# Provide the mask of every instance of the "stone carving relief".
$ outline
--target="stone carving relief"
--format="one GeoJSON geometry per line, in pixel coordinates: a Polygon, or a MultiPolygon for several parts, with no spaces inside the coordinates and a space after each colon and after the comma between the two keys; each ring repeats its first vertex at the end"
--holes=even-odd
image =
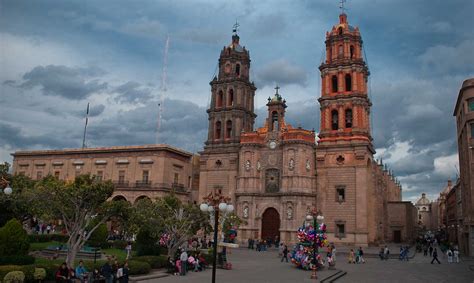
{"type": "Polygon", "coordinates": [[[287,219],[290,220],[293,218],[293,210],[292,206],[289,206],[287,210],[287,219]]]}
{"type": "Polygon", "coordinates": [[[293,171],[291,170],[294,170],[295,166],[295,162],[294,159],[290,159],[289,162],[289,166],[288,164],[289,170],[293,171]]]}
{"type": "Polygon", "coordinates": [[[305,166],[307,171],[309,171],[311,169],[311,165],[309,160],[306,160],[306,166],[305,166]]]}
{"type": "Polygon", "coordinates": [[[249,160],[248,159],[245,163],[245,170],[248,171],[251,169],[251,164],[249,160]]]}
{"type": "Polygon", "coordinates": [[[257,163],[256,167],[257,171],[261,171],[261,164],[259,159],[257,162],[257,163]]]}
{"type": "Polygon", "coordinates": [[[249,208],[246,204],[243,209],[243,216],[244,218],[248,218],[249,216],[249,208]]]}

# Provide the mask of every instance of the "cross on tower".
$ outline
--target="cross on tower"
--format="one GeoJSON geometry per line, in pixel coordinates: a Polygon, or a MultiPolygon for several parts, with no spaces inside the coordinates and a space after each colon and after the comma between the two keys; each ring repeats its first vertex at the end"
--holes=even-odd
{"type": "Polygon", "coordinates": [[[233,26],[233,33],[236,34],[240,26],[238,22],[237,23],[237,19],[236,22],[233,26]]]}
{"type": "Polygon", "coordinates": [[[278,91],[280,88],[277,84],[275,88],[276,92],[277,96],[279,94],[278,91]]]}
{"type": "Polygon", "coordinates": [[[340,0],[340,4],[339,7],[341,10],[342,15],[344,13],[346,9],[345,9],[344,5],[346,1],[347,0],[340,0]]]}

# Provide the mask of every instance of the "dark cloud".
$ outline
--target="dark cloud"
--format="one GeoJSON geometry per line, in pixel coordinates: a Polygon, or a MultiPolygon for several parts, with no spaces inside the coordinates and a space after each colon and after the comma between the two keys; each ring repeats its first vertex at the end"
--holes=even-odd
{"type": "Polygon", "coordinates": [[[68,99],[79,100],[86,98],[92,94],[105,90],[107,87],[107,83],[102,83],[96,78],[104,74],[104,71],[96,67],[88,67],[84,68],[76,67],[70,67],[59,65],[49,65],[47,66],[38,66],[23,75],[24,82],[19,85],[20,88],[29,89],[36,87],[41,87],[42,93],[45,95],[60,96],[68,99]]]}
{"type": "MultiPolygon", "coordinates": [[[[96,104],[98,105],[91,105],[89,109],[89,117],[94,117],[98,116],[103,113],[103,112],[105,109],[105,105],[101,104],[96,104]]],[[[82,118],[86,116],[86,107],[82,110],[72,112],[72,113],[74,116],[82,118]]]]}
{"type": "Polygon", "coordinates": [[[298,84],[296,85],[306,86],[307,78],[307,74],[306,70],[299,66],[293,64],[284,59],[280,59],[275,61],[271,62],[257,71],[256,78],[256,82],[259,87],[268,86],[273,86],[276,84],[281,85],[298,84]]]}
{"type": "Polygon", "coordinates": [[[118,93],[118,96],[115,97],[115,101],[122,103],[130,103],[134,104],[139,103],[143,103],[153,98],[152,91],[154,90],[151,88],[145,87],[139,83],[134,81],[130,81],[126,83],[119,86],[115,88],[113,92],[118,93]]]}
{"type": "Polygon", "coordinates": [[[21,128],[13,126],[4,122],[0,122],[0,133],[2,133],[0,136],[0,144],[3,146],[8,146],[17,150],[22,149],[26,149],[39,146],[46,148],[61,148],[71,146],[72,142],[72,138],[70,134],[62,133],[57,135],[50,133],[38,135],[31,136],[24,133],[21,128]]]}

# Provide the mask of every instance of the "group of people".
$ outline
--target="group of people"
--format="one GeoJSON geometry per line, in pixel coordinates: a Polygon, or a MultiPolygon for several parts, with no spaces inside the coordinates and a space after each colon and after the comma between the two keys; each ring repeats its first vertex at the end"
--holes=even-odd
{"type": "Polygon", "coordinates": [[[389,246],[384,246],[386,247],[381,247],[380,251],[379,252],[379,258],[382,260],[387,260],[389,259],[390,251],[388,247],[389,246]]]}
{"type": "Polygon", "coordinates": [[[168,271],[176,275],[185,276],[188,271],[192,271],[197,272],[205,270],[209,266],[205,259],[200,252],[196,252],[190,255],[189,256],[186,250],[187,249],[183,249],[179,248],[175,256],[175,259],[168,257],[168,271]]]}
{"type": "Polygon", "coordinates": [[[409,252],[409,246],[404,246],[406,247],[401,246],[400,249],[399,260],[404,261],[409,261],[409,256],[408,258],[409,252]]]}
{"type": "Polygon", "coordinates": [[[97,283],[101,282],[110,283],[128,283],[129,279],[129,272],[128,261],[120,265],[116,259],[112,265],[110,257],[105,264],[100,269],[94,269],[94,272],[89,272],[84,265],[82,260],[80,261],[78,266],[74,269],[70,267],[69,268],[65,262],[63,262],[55,274],[55,281],[58,283],[70,283],[74,282],[89,283],[97,283]]]}
{"type": "Polygon", "coordinates": [[[259,252],[262,251],[267,251],[267,249],[272,247],[274,245],[275,248],[279,248],[280,243],[279,238],[277,235],[274,240],[270,238],[264,239],[257,239],[249,238],[248,241],[248,249],[255,250],[259,252]]]}
{"type": "Polygon", "coordinates": [[[353,249],[350,249],[348,259],[348,263],[358,264],[361,263],[365,263],[364,254],[362,247],[358,247],[360,248],[355,251],[355,253],[353,249]]]}

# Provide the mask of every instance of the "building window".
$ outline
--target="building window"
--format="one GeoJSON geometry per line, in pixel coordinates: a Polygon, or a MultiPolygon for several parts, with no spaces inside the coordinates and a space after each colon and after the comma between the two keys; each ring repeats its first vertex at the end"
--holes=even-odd
{"type": "Polygon", "coordinates": [[[342,35],[343,33],[343,28],[341,27],[339,27],[338,32],[339,35],[342,35]]]}
{"type": "Polygon", "coordinates": [[[474,123],[470,123],[471,133],[471,138],[474,138],[474,123]]]}
{"type": "Polygon", "coordinates": [[[338,111],[336,110],[332,110],[331,114],[332,120],[332,130],[338,130],[338,111]]]}
{"type": "Polygon", "coordinates": [[[142,177],[142,182],[144,183],[148,183],[149,179],[149,171],[147,170],[143,170],[142,177]]]}
{"type": "Polygon", "coordinates": [[[345,85],[346,91],[351,91],[352,89],[352,81],[351,76],[350,74],[346,74],[345,77],[345,85]]]}
{"type": "Polygon", "coordinates": [[[221,91],[219,91],[217,96],[216,107],[220,107],[218,108],[222,107],[223,97],[223,92],[221,91]]]}
{"type": "Polygon", "coordinates": [[[191,176],[188,176],[188,188],[191,188],[191,180],[192,182],[191,176]]]}
{"type": "Polygon", "coordinates": [[[269,130],[274,131],[278,131],[279,129],[278,118],[278,114],[275,110],[273,113],[272,111],[272,118],[271,129],[269,130]]]}
{"type": "Polygon", "coordinates": [[[37,178],[35,179],[39,180],[42,179],[43,175],[43,172],[41,171],[37,171],[37,177],[36,175],[37,178]]]}
{"type": "Polygon", "coordinates": [[[345,224],[343,223],[336,223],[336,232],[335,230],[336,237],[340,239],[345,237],[345,224]]]}
{"type": "Polygon", "coordinates": [[[341,203],[345,201],[345,186],[337,186],[336,189],[336,202],[337,202],[341,203]]]}
{"type": "Polygon", "coordinates": [[[230,139],[232,135],[232,121],[230,120],[229,119],[226,123],[226,133],[225,137],[226,139],[230,139]]]}
{"type": "Polygon", "coordinates": [[[103,177],[103,171],[97,171],[97,175],[95,176],[97,181],[102,181],[103,177]]]}
{"type": "Polygon", "coordinates": [[[55,171],[54,174],[55,178],[58,178],[58,180],[60,176],[60,172],[59,171],[55,171]]]}
{"type": "Polygon", "coordinates": [[[221,139],[221,122],[219,121],[217,121],[215,125],[215,139],[217,140],[221,139]]]}
{"type": "Polygon", "coordinates": [[[338,48],[338,57],[341,58],[343,57],[344,53],[343,49],[343,45],[339,45],[338,48]]]}
{"type": "Polygon", "coordinates": [[[25,176],[25,172],[24,171],[20,171],[19,174],[20,175],[25,176]]]}
{"type": "Polygon", "coordinates": [[[174,183],[177,184],[179,183],[179,173],[174,173],[174,183]]]}
{"type": "Polygon", "coordinates": [[[236,67],[235,72],[237,76],[240,76],[240,64],[236,64],[236,67]]]}
{"type": "Polygon", "coordinates": [[[348,128],[352,128],[352,123],[353,119],[352,110],[350,109],[346,109],[345,112],[345,127],[348,128]]]}
{"type": "Polygon", "coordinates": [[[119,172],[118,179],[118,183],[120,184],[124,184],[125,182],[125,172],[124,170],[120,170],[119,172]]]}
{"type": "Polygon", "coordinates": [[[472,98],[468,100],[468,110],[471,111],[469,112],[474,111],[474,98],[472,98]]]}
{"type": "Polygon", "coordinates": [[[423,219],[422,218],[422,215],[420,213],[419,215],[419,220],[423,219]]]}
{"type": "Polygon", "coordinates": [[[353,59],[354,57],[354,47],[352,44],[350,47],[350,58],[353,59]]]}
{"type": "Polygon", "coordinates": [[[229,106],[233,106],[234,104],[234,94],[233,89],[230,89],[229,92],[228,104],[229,106]]]}
{"type": "Polygon", "coordinates": [[[332,79],[332,92],[337,92],[338,90],[338,80],[336,75],[333,75],[331,81],[332,79]]]}

